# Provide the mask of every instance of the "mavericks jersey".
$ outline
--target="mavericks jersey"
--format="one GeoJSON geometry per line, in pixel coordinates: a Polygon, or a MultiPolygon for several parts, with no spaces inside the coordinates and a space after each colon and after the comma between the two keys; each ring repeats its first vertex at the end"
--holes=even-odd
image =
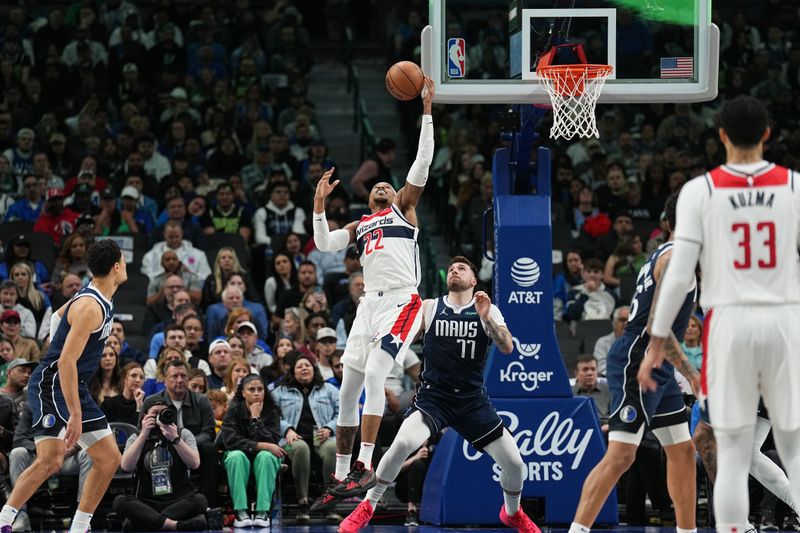
{"type": "MultiPolygon", "coordinates": [[[[103,311],[103,321],[99,328],[95,330],[90,334],[82,353],[77,361],[78,381],[88,382],[98,370],[106,338],[110,335],[113,317],[113,304],[104,297],[93,285],[89,284],[76,293],[67,305],[64,318],[62,318],[52,337],[47,353],[40,361],[40,367],[51,367],[58,361],[64,346],[65,341],[71,327],[66,317],[72,304],[79,298],[92,298],[99,303],[103,311]]],[[[81,318],[72,316],[73,321],[81,318]]]]}
{"type": "MultiPolygon", "coordinates": [[[[656,264],[659,258],[674,247],[674,242],[670,241],[660,245],[648,258],[644,265],[640,268],[637,278],[637,283],[630,307],[629,319],[625,327],[625,333],[630,335],[649,339],[646,329],[649,316],[656,290],[656,282],[653,276],[656,264]]],[[[673,332],[678,340],[682,340],[697,299],[697,285],[695,281],[686,296],[672,327],[673,332]]]]}
{"type": "MultiPolygon", "coordinates": [[[[476,310],[474,300],[461,308],[452,304],[444,296],[433,300],[426,300],[424,309],[425,321],[425,332],[423,339],[422,369],[419,380],[425,385],[432,385],[449,391],[466,393],[480,391],[484,385],[483,372],[491,340],[485,331],[485,327],[476,310]]],[[[490,312],[491,318],[500,326],[505,326],[504,318],[498,308],[492,304],[490,312]]]]}
{"type": "Polygon", "coordinates": [[[744,165],[723,165],[686,184],[679,197],[675,235],[677,239],[695,242],[701,246],[700,258],[703,280],[701,303],[704,308],[726,305],[750,305],[800,303],[800,259],[798,255],[798,238],[800,227],[800,195],[797,190],[800,185],[793,171],[765,161],[744,165]]]}
{"type": "Polygon", "coordinates": [[[372,292],[399,289],[409,289],[415,292],[420,280],[421,271],[417,246],[418,228],[407,221],[393,203],[390,207],[368,216],[363,216],[356,228],[356,240],[364,275],[365,291],[372,292]]]}

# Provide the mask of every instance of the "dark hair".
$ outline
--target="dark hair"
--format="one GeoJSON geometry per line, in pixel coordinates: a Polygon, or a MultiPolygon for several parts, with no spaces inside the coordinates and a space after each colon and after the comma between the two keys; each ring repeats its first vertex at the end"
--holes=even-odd
{"type": "Polygon", "coordinates": [[[597,362],[597,359],[591,354],[582,354],[580,355],[579,355],[576,361],[576,369],[579,364],[584,363],[597,362]]]}
{"type": "Polygon", "coordinates": [[[181,331],[185,333],[185,331],[182,325],[175,323],[173,323],[166,326],[163,331],[164,332],[164,336],[165,342],[167,336],[169,332],[176,330],[177,330],[181,331]]]}
{"type": "Polygon", "coordinates": [[[584,271],[603,271],[604,266],[601,260],[597,258],[593,257],[587,260],[584,264],[584,271]]]}
{"type": "Polygon", "coordinates": [[[323,318],[326,323],[326,327],[328,327],[328,315],[323,312],[313,312],[308,315],[304,320],[305,327],[308,328],[311,321],[315,318],[323,318]]]}
{"type": "Polygon", "coordinates": [[[316,272],[317,268],[317,267],[315,263],[309,260],[304,260],[299,264],[298,269],[299,271],[300,267],[306,266],[310,266],[309,265],[313,267],[316,272]]]}
{"type": "MultiPolygon", "coordinates": [[[[190,302],[185,302],[187,303],[180,304],[174,309],[174,314],[182,314],[188,311],[193,311],[198,314],[197,308],[194,304],[190,302]]],[[[184,289],[181,289],[181,291],[188,292],[184,289]]]]}
{"type": "Polygon", "coordinates": [[[676,208],[679,195],[679,192],[675,192],[668,197],[665,203],[664,210],[665,215],[671,232],[675,230],[676,220],[676,208]]]}
{"type": "Polygon", "coordinates": [[[208,386],[207,377],[205,373],[202,369],[197,368],[189,370],[188,374],[187,381],[191,381],[193,379],[197,377],[202,377],[204,383],[203,388],[203,393],[208,392],[208,386]]]}
{"type": "Polygon", "coordinates": [[[121,394],[124,388],[124,383],[127,378],[129,373],[134,369],[138,369],[143,371],[142,365],[136,362],[129,362],[122,367],[120,371],[119,382],[119,389],[121,394]]]}
{"type": "Polygon", "coordinates": [[[295,367],[300,360],[305,359],[312,365],[314,373],[311,384],[312,388],[318,388],[323,386],[324,382],[317,366],[307,354],[297,351],[292,354],[296,354],[291,361],[287,359],[290,354],[286,356],[285,360],[289,365],[289,369],[285,377],[284,384],[287,388],[300,388],[301,386],[294,376],[295,367]]]}
{"type": "Polygon", "coordinates": [[[385,153],[396,149],[396,143],[394,140],[387,138],[383,138],[378,141],[375,147],[375,153],[385,153]]]}
{"type": "MultiPolygon", "coordinates": [[[[120,357],[116,350],[111,345],[104,345],[103,352],[107,346],[115,354],[115,365],[111,373],[110,382],[111,386],[121,392],[121,385],[120,380],[121,374],[120,361],[120,357]]],[[[89,384],[89,390],[92,397],[97,401],[102,390],[104,376],[102,371],[98,370],[92,378],[89,384]]]]}
{"type": "Polygon", "coordinates": [[[291,287],[297,287],[297,267],[291,253],[285,250],[281,250],[273,255],[271,262],[271,270],[272,274],[271,277],[275,279],[276,284],[275,299],[276,303],[280,298],[280,297],[286,289],[284,283],[280,277],[280,275],[276,273],[275,266],[276,261],[279,256],[283,256],[287,258],[290,264],[289,283],[291,287]]]}
{"type": "Polygon", "coordinates": [[[222,190],[228,189],[232,192],[233,190],[231,184],[227,182],[222,182],[224,183],[221,183],[217,186],[216,191],[218,193],[222,190]]]}
{"type": "Polygon", "coordinates": [[[454,264],[459,263],[467,265],[472,271],[475,277],[478,278],[478,269],[469,259],[464,256],[459,255],[452,258],[448,265],[448,270],[454,264]]]}
{"type": "Polygon", "coordinates": [[[179,359],[174,359],[165,364],[164,371],[164,375],[166,376],[168,369],[173,367],[177,367],[184,368],[187,372],[187,376],[191,369],[189,365],[184,361],[179,359]]]}
{"type": "Polygon", "coordinates": [[[760,142],[766,130],[769,126],[770,119],[768,109],[760,100],[748,95],[741,95],[724,103],[717,115],[716,120],[718,127],[723,129],[734,146],[746,148],[757,146],[760,142]]]}
{"type": "MultiPolygon", "coordinates": [[[[266,381],[261,375],[254,373],[250,373],[241,379],[236,389],[234,399],[240,401],[242,408],[246,409],[243,391],[244,386],[248,383],[255,380],[260,381],[265,390],[263,405],[261,411],[261,417],[264,418],[276,415],[280,420],[280,410],[268,388],[266,381]]],[[[246,418],[250,418],[249,411],[246,418]]]]}
{"type": "Polygon", "coordinates": [[[112,240],[107,239],[103,240],[96,240],[88,247],[87,254],[87,259],[88,267],[94,277],[104,277],[109,275],[115,264],[124,261],[121,250],[118,244],[112,240]]]}

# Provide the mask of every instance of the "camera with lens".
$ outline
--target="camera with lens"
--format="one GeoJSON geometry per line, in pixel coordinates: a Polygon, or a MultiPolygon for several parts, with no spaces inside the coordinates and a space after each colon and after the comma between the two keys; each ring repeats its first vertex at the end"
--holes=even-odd
{"type": "Polygon", "coordinates": [[[176,423],[177,415],[175,409],[171,407],[167,407],[167,408],[161,411],[157,416],[157,421],[164,425],[171,425],[176,423]]]}

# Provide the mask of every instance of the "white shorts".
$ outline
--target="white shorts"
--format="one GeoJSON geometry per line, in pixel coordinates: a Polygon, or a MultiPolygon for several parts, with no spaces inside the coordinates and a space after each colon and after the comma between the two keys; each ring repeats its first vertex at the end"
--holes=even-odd
{"type": "Polygon", "coordinates": [[[730,431],[755,426],[760,395],[767,407],[773,426],[779,430],[790,431],[800,429],[800,390],[797,386],[800,368],[800,304],[755,306],[726,306],[715,308],[708,314],[703,333],[703,388],[707,395],[710,420],[715,429],[730,431]]]}
{"type": "Polygon", "coordinates": [[[415,292],[403,291],[385,291],[380,297],[376,294],[362,297],[350,331],[341,361],[347,366],[361,372],[365,372],[368,355],[373,348],[381,348],[392,356],[397,364],[402,366],[404,358],[422,324],[423,318],[421,297],[415,292]]]}

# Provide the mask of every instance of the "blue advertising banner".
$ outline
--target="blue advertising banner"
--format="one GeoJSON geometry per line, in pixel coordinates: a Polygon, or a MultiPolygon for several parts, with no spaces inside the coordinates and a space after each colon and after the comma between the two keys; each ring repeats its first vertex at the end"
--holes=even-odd
{"type": "MultiPolygon", "coordinates": [[[[570,524],[579,500],[584,479],[603,456],[605,447],[592,400],[585,397],[567,399],[499,399],[492,401],[505,424],[514,437],[525,464],[523,498],[545,498],[545,520],[547,524],[570,524]]],[[[423,522],[438,525],[472,524],[477,525],[497,524],[499,511],[503,501],[499,480],[500,467],[487,455],[478,452],[454,431],[448,431],[437,446],[424,485],[420,516],[423,522]]],[[[615,491],[605,503],[597,519],[596,524],[617,523],[617,503],[615,491]]]]}

